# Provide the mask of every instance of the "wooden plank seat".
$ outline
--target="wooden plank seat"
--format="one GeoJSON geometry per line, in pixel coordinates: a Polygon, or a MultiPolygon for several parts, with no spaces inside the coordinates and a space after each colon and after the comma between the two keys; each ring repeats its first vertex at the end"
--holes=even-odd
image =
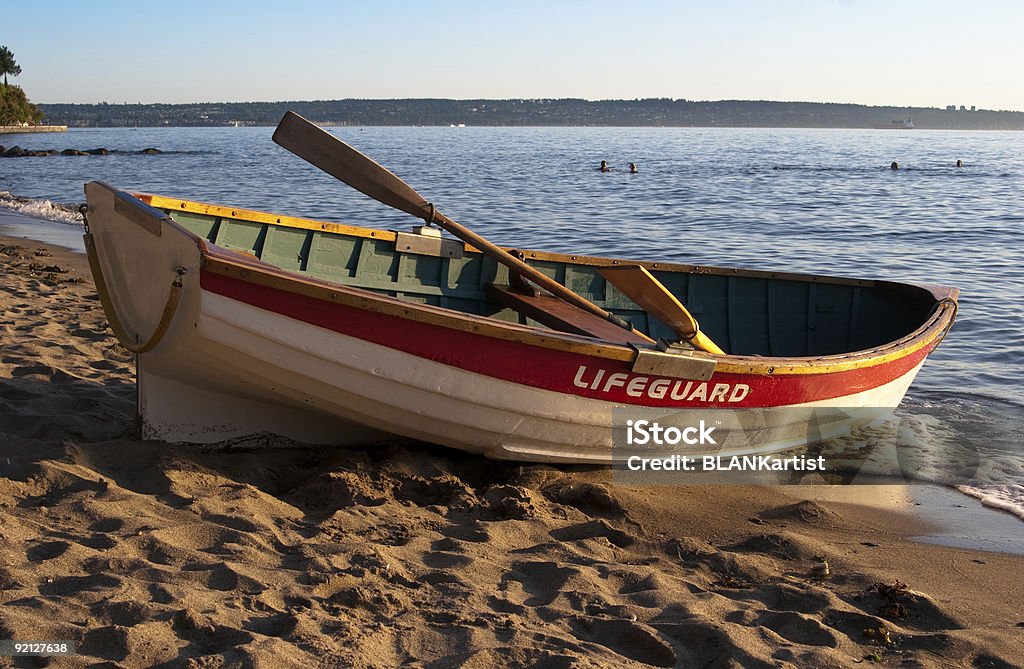
{"type": "Polygon", "coordinates": [[[624,343],[650,344],[649,340],[635,332],[624,329],[601,317],[570,304],[561,299],[548,294],[531,295],[502,285],[488,284],[487,295],[491,301],[514,310],[524,316],[553,329],[565,332],[598,338],[604,341],[624,343]]]}

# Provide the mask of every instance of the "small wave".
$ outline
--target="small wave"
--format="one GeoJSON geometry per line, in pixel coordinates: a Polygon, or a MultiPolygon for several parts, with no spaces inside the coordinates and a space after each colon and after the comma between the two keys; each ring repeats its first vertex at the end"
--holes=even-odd
{"type": "Polygon", "coordinates": [[[1003,486],[987,486],[983,487],[957,486],[957,490],[965,494],[980,500],[983,505],[1008,512],[1024,520],[1024,485],[1005,485],[1003,486]]]}
{"type": "Polygon", "coordinates": [[[36,199],[12,194],[7,191],[0,191],[0,206],[30,217],[62,223],[83,224],[83,218],[78,209],[79,204],[69,204],[55,203],[47,199],[36,199]]]}
{"type": "MultiPolygon", "coordinates": [[[[785,164],[778,164],[771,167],[771,171],[788,171],[818,173],[841,173],[845,174],[850,173],[865,174],[877,172],[882,169],[889,170],[889,165],[882,166],[872,165],[821,165],[809,164],[805,165],[785,164]]],[[[766,168],[760,167],[750,169],[749,174],[759,174],[764,172],[766,168]]]]}
{"type": "Polygon", "coordinates": [[[903,412],[895,415],[883,422],[855,429],[848,435],[820,444],[820,453],[826,456],[833,470],[854,475],[853,483],[862,475],[865,482],[877,482],[879,476],[901,483],[928,483],[951,486],[962,493],[979,499],[984,505],[1011,513],[1024,520],[1024,459],[1019,451],[1001,449],[989,439],[975,440],[951,427],[950,420],[927,414],[910,414],[903,412]]]}
{"type": "Polygon", "coordinates": [[[919,409],[941,409],[953,406],[963,413],[972,415],[978,413],[979,408],[987,412],[1012,421],[1020,416],[1020,412],[1024,407],[1024,403],[1016,398],[999,396],[982,392],[975,392],[968,390],[958,390],[954,393],[942,390],[919,389],[914,392],[913,396],[906,399],[903,406],[919,409]]]}

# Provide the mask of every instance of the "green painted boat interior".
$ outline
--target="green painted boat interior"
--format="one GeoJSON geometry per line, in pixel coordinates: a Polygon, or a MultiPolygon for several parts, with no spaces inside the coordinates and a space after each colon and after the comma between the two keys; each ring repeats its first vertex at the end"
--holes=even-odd
{"type": "MultiPolygon", "coordinates": [[[[904,337],[922,325],[935,308],[936,300],[929,291],[905,284],[833,280],[823,277],[773,277],[763,272],[705,270],[698,272],[652,269],[652,273],[689,309],[704,331],[729,354],[792,357],[833,355],[873,348],[904,337]]],[[[398,251],[395,241],[165,209],[176,222],[203,239],[227,249],[252,254],[266,263],[310,277],[373,291],[412,302],[428,304],[505,321],[539,325],[515,312],[487,300],[488,284],[509,285],[509,270],[484,254],[468,253],[460,259],[398,251]]],[[[526,258],[527,263],[601,307],[628,320],[637,329],[654,338],[676,339],[671,328],[650,316],[608,282],[591,265],[526,258]]]]}

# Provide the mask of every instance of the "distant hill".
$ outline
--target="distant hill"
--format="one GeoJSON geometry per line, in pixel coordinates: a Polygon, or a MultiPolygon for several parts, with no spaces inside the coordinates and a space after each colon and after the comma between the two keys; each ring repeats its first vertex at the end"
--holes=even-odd
{"type": "Polygon", "coordinates": [[[288,109],[322,124],[382,126],[447,126],[455,123],[476,126],[598,126],[871,128],[911,119],[915,129],[994,130],[1024,130],[1024,112],[927,108],[885,107],[830,103],[751,101],[695,101],[660,98],[629,100],[537,99],[481,100],[424,99],[342,100],[271,102],[167,104],[38,104],[48,122],[78,127],[275,125],[288,109]]]}

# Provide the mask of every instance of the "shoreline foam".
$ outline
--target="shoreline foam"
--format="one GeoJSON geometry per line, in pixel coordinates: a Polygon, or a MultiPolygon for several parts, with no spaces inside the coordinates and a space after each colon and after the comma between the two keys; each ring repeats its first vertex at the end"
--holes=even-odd
{"type": "Polygon", "coordinates": [[[78,205],[55,203],[50,200],[26,197],[13,194],[7,191],[0,191],[0,208],[9,210],[27,217],[51,222],[82,225],[83,219],[78,209],[78,205]]]}

